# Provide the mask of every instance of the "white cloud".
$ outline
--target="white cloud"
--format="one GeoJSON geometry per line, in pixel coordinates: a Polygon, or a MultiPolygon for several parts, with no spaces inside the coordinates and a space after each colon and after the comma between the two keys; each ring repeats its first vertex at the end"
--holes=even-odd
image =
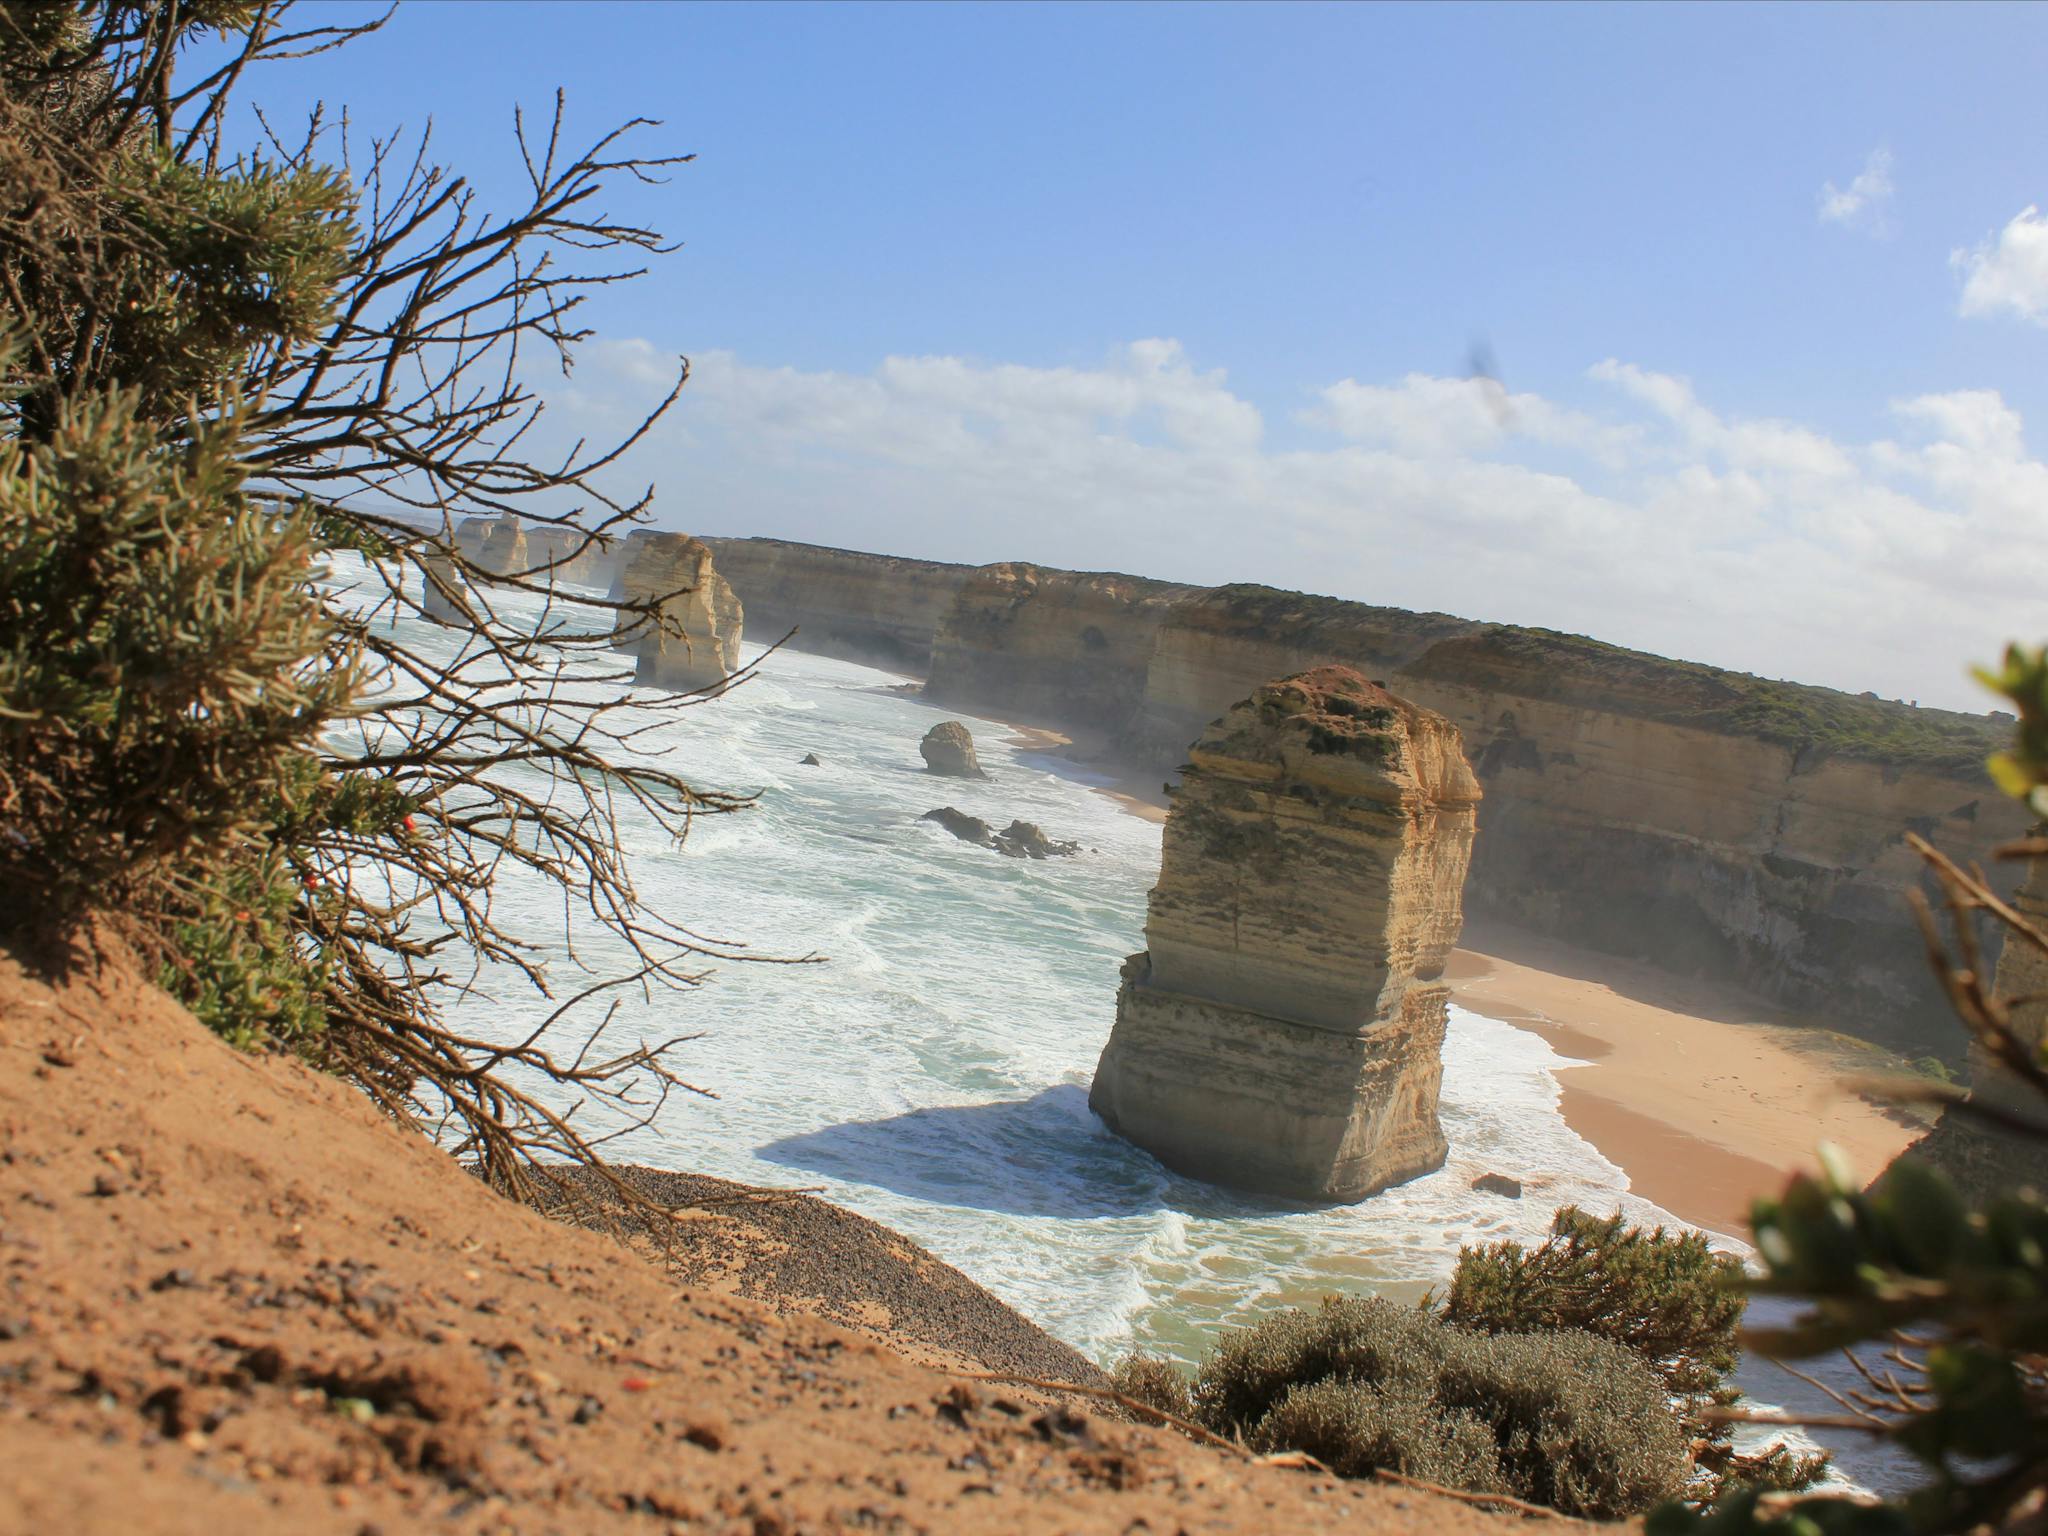
{"type": "Polygon", "coordinates": [[[1892,175],[1892,157],[1888,149],[1878,148],[1870,153],[1862,169],[1845,188],[1838,188],[1832,180],[1824,184],[1818,196],[1818,216],[1822,222],[1837,224],[1881,238],[1888,238],[1894,231],[1892,213],[1895,191],[1892,175]]]}
{"type": "Polygon", "coordinates": [[[1996,236],[1988,238],[1974,250],[1957,249],[1951,253],[1951,266],[1965,276],[1958,309],[1967,318],[2011,312],[2037,324],[2048,325],[2048,221],[2030,204],[2011,220],[1996,236]]]}
{"type": "Polygon", "coordinates": [[[1304,414],[1304,420],[1360,442],[1374,443],[1418,458],[1436,458],[1495,453],[1524,442],[1576,448],[1607,464],[1618,461],[1631,445],[1633,434],[1529,393],[1511,393],[1497,381],[1486,377],[1446,378],[1411,372],[1394,385],[1373,385],[1347,378],[1320,391],[1319,404],[1304,414]]]}
{"type": "MultiPolygon", "coordinates": [[[[727,353],[701,355],[682,404],[635,455],[630,472],[658,480],[657,520],[701,532],[767,535],[974,563],[1010,558],[1200,581],[1255,580],[1393,605],[1567,629],[1666,654],[1965,708],[1989,707],[1961,673],[2012,638],[2043,639],[2038,594],[2048,587],[2048,541],[2018,537],[2048,505],[2048,467],[2028,456],[2020,417],[1992,390],[1931,395],[1895,403],[1896,437],[1844,442],[1796,423],[1743,417],[1711,407],[1684,378],[1611,359],[1588,370],[1605,391],[1590,411],[1480,381],[1411,374],[1386,384],[1347,379],[1323,389],[1276,446],[1257,407],[1169,340],[1124,346],[1095,366],[1040,367],[942,357],[894,357],[861,374],[759,366],[727,353]]],[[[597,346],[556,402],[593,435],[662,375],[660,353],[642,342],[597,346]]]]}

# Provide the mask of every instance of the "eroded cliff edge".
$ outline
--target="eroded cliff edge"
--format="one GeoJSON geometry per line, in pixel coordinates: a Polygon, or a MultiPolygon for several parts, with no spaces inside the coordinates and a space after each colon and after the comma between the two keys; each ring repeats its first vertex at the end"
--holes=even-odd
{"type": "Polygon", "coordinates": [[[1089,1103],[1111,1128],[1193,1176],[1292,1198],[1353,1201],[1440,1166],[1447,1151],[1437,1114],[1449,990],[1438,979],[1461,926],[1460,896],[1472,848],[1480,791],[1450,721],[1389,694],[1348,668],[1331,666],[1263,685],[1208,726],[1194,745],[1164,831],[1160,880],[1150,895],[1145,951],[1126,962],[1113,1031],[1096,1072],[1089,1103]]]}
{"type": "Polygon", "coordinates": [[[934,636],[972,567],[863,553],[762,538],[704,537],[718,567],[745,604],[752,638],[771,645],[800,625],[794,648],[922,677],[930,666],[934,636]]]}
{"type": "Polygon", "coordinates": [[[1209,589],[1017,564],[970,569],[760,540],[712,542],[764,548],[727,571],[744,602],[768,604],[776,631],[804,623],[797,646],[856,658],[881,635],[907,671],[918,648],[905,635],[949,588],[926,642],[933,693],[946,701],[1106,736],[1113,761],[1170,776],[1207,723],[1264,682],[1327,663],[1348,664],[1459,725],[1487,797],[1465,905],[1475,922],[1506,922],[1684,972],[1710,972],[1855,1033],[1922,1048],[1961,1044],[1922,960],[1903,897],[1920,876],[1902,832],[1916,829],[1956,858],[1979,859],[2025,830],[2025,814],[1991,787],[1981,765],[2005,734],[1995,721],[1670,661],[1576,637],[1245,585],[1209,589]],[[898,578],[909,598],[892,604],[889,582],[898,578]]]}

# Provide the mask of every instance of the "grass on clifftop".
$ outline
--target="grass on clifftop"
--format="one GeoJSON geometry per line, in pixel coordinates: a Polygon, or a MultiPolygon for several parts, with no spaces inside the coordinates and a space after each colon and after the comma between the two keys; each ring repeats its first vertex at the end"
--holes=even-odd
{"type": "MultiPolygon", "coordinates": [[[[2007,744],[2011,722],[1747,674],[1627,649],[1579,635],[1507,625],[1481,625],[1436,612],[1419,613],[1249,584],[1217,588],[1201,606],[1272,642],[1331,653],[1355,664],[1376,664],[1421,679],[1514,691],[1532,697],[1733,736],[1765,740],[1819,757],[1838,756],[1971,778],[1982,777],[1987,756],[2007,744]]],[[[1192,608],[1182,610],[1181,622],[1195,618],[1192,608]]]]}
{"type": "Polygon", "coordinates": [[[1482,683],[1497,681],[1529,696],[1579,704],[1726,735],[1752,737],[1822,756],[1842,756],[1896,766],[1982,777],[1986,760],[2010,735],[2010,722],[1777,680],[1632,651],[1581,636],[1494,625],[1479,634],[1435,647],[1410,669],[1413,675],[1451,682],[1482,683]]]}

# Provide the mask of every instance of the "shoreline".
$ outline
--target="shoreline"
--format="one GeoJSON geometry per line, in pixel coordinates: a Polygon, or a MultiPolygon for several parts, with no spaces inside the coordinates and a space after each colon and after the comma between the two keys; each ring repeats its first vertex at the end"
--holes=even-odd
{"type": "MultiPolygon", "coordinates": [[[[1557,1070],[1561,1113],[1570,1128],[1622,1171],[1631,1190],[1689,1225],[1747,1243],[1751,1201],[1778,1191],[1793,1172],[1818,1170],[1818,1144],[1834,1143],[1861,1177],[1872,1179],[1932,1123],[1878,1106],[1844,1086],[1845,1079],[1883,1064],[1885,1053],[1836,1033],[1795,1022],[1731,986],[1679,976],[1525,931],[1469,932],[1445,971],[1454,1004],[1537,1034],[1572,1063],[1557,1070]]],[[[1060,757],[1109,780],[1085,786],[1145,820],[1163,824],[1169,807],[1163,788],[1096,765],[1102,742],[1006,719],[1007,745],[1060,757]]]]}
{"type": "Polygon", "coordinates": [[[1778,1190],[1793,1172],[1817,1170],[1819,1143],[1838,1146],[1861,1177],[1872,1178],[1927,1129],[1918,1119],[1880,1107],[1845,1086],[1847,1077],[1872,1069],[1871,1049],[1838,1035],[1790,1023],[1733,989],[1659,972],[1649,966],[1525,934],[1486,934],[1455,951],[1445,974],[1457,1006],[1537,1033],[1573,1063],[1558,1070],[1560,1111],[1572,1129],[1624,1172],[1632,1191],[1692,1225],[1748,1242],[1750,1201],[1778,1190]]]}
{"type": "MultiPolygon", "coordinates": [[[[1149,785],[1148,780],[1104,770],[1105,783],[1084,783],[1084,787],[1119,804],[1124,810],[1147,821],[1164,824],[1169,806],[1163,786],[1149,785]]],[[[1013,733],[1003,744],[1040,752],[1072,762],[1077,768],[1094,770],[1093,755],[1100,750],[1100,743],[1091,740],[1079,741],[1071,734],[1053,729],[1004,721],[1000,722],[1013,733]]]]}

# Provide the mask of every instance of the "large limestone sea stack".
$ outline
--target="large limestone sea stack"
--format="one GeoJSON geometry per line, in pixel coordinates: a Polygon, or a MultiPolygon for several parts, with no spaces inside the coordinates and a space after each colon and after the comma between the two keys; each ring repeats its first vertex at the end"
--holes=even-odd
{"type": "Polygon", "coordinates": [[[1330,666],[1267,684],[1211,724],[1195,744],[1165,827],[1161,879],[1150,895],[1146,951],[1126,961],[1114,1028],[1097,1070],[1089,1102],[1112,1129],[1195,1177],[1294,1198],[1352,1202],[1442,1165],[1447,1148],[1436,1114],[1449,989],[1438,980],[1462,924],[1461,898],[1481,792],[1450,721],[1395,697],[1351,669],[1330,666]]]}
{"type": "Polygon", "coordinates": [[[659,627],[640,614],[621,614],[613,644],[637,655],[636,682],[681,691],[716,688],[738,669],[743,622],[742,605],[729,584],[714,570],[711,550],[694,536],[653,532],[630,540],[627,546],[628,561],[614,586],[614,600],[639,601],[664,596],[659,627]]]}

